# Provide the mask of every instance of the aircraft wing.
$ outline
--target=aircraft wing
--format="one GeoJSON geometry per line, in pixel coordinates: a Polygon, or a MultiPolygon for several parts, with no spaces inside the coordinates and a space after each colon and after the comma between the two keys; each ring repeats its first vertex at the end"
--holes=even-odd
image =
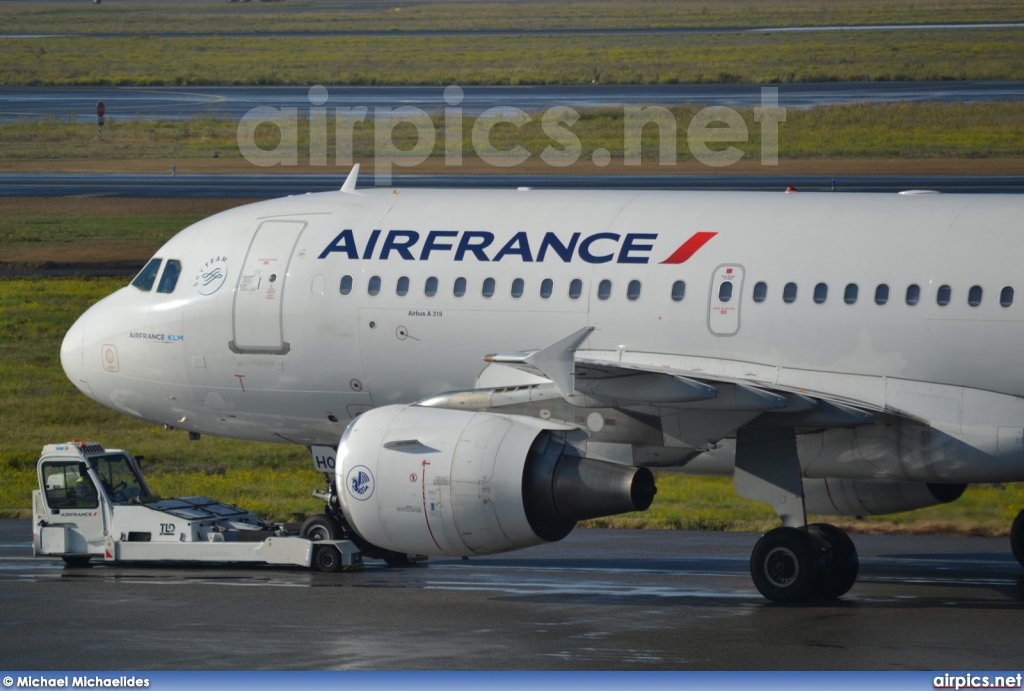
{"type": "MultiPolygon", "coordinates": [[[[803,430],[856,427],[873,424],[879,415],[901,414],[878,401],[857,397],[853,391],[805,386],[791,373],[776,367],[725,359],[576,349],[590,333],[589,327],[538,351],[490,354],[483,359],[491,364],[473,390],[447,393],[421,401],[421,405],[493,411],[562,420],[588,430],[596,443],[638,443],[679,449],[663,461],[666,466],[685,462],[695,454],[710,448],[762,414],[779,424],[803,430]]],[[[828,373],[805,372],[808,385],[815,381],[828,385],[828,373]]]]}

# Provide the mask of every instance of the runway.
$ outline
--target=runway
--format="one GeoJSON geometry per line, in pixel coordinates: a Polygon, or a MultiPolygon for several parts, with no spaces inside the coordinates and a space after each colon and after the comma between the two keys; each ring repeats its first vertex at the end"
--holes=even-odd
{"type": "MultiPolygon", "coordinates": [[[[38,197],[95,195],[115,197],[168,198],[247,198],[260,199],[339,189],[349,170],[345,169],[333,174],[315,175],[293,174],[192,174],[188,175],[120,174],[46,174],[0,173],[0,197],[34,196],[38,197]]],[[[431,175],[395,174],[388,188],[469,188],[606,189],[719,190],[739,190],[781,192],[792,186],[801,191],[831,191],[833,178],[821,176],[697,175],[431,175]]],[[[834,177],[837,192],[896,192],[910,190],[931,190],[949,193],[1024,193],[1023,176],[866,176],[834,177]]],[[[359,177],[360,188],[373,187],[376,177],[368,172],[359,177]]]]}
{"type": "Polygon", "coordinates": [[[361,573],[323,574],[287,568],[161,566],[66,568],[59,561],[30,559],[30,521],[0,521],[0,625],[7,668],[46,670],[76,669],[195,670],[240,669],[580,670],[831,669],[835,670],[960,669],[1020,669],[1020,631],[1024,629],[1024,571],[1011,556],[1007,538],[852,536],[861,554],[861,579],[848,596],[838,603],[785,607],[764,601],[750,582],[747,564],[756,534],[659,531],[576,530],[565,541],[509,554],[463,560],[435,558],[415,568],[391,569],[372,561],[361,573]]]}
{"type": "Polygon", "coordinates": [[[585,36],[707,35],[720,34],[851,32],[876,31],[950,31],[988,29],[1024,28],[1024,22],[965,22],[961,23],[934,23],[798,26],[681,26],[605,28],[595,27],[512,29],[339,30],[317,31],[191,31],[32,33],[0,34],[0,40],[88,38],[103,39],[134,37],[168,40],[172,39],[217,37],[222,39],[245,38],[319,38],[374,37],[402,39],[412,38],[465,37],[585,36]]]}
{"type": "MultiPolygon", "coordinates": [[[[761,106],[761,87],[777,88],[780,107],[794,108],[858,102],[932,101],[955,102],[1024,100],[1024,81],[926,81],[918,82],[837,82],[781,84],[688,84],[556,86],[464,86],[462,100],[456,104],[468,116],[475,116],[491,108],[516,108],[539,112],[554,106],[566,106],[579,109],[633,105],[672,105],[697,104],[737,107],[761,106]]],[[[107,118],[184,119],[203,114],[238,119],[254,107],[297,108],[305,114],[311,106],[308,86],[215,86],[203,87],[0,87],[0,123],[26,119],[35,120],[49,116],[95,120],[97,100],[105,102],[107,118]]],[[[429,112],[450,106],[443,98],[444,87],[420,86],[391,86],[377,87],[327,86],[328,99],[321,107],[369,107],[371,119],[376,108],[418,107],[429,112]]]]}

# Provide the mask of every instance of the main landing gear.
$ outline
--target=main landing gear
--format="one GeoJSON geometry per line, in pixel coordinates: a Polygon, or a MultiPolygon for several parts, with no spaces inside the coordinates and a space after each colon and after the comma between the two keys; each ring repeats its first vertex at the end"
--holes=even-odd
{"type": "Polygon", "coordinates": [[[768,532],[759,539],[751,554],[750,567],[753,584],[763,596],[775,602],[790,603],[835,599],[845,595],[856,582],[859,566],[856,548],[845,532],[829,524],[807,524],[803,493],[802,474],[797,455],[795,432],[792,427],[759,425],[741,428],[738,432],[734,484],[739,495],[771,505],[785,525],[768,532]]]}
{"type": "Polygon", "coordinates": [[[795,603],[818,599],[836,599],[848,592],[855,582],[859,568],[856,550],[850,538],[841,530],[828,524],[813,524],[803,528],[781,527],[770,531],[760,538],[753,550],[750,561],[751,576],[759,592],[770,600],[783,603],[795,603]]]}
{"type": "Polygon", "coordinates": [[[1014,555],[1020,564],[1024,567],[1024,509],[1016,517],[1012,525],[1010,538],[1012,550],[1014,555]]]}

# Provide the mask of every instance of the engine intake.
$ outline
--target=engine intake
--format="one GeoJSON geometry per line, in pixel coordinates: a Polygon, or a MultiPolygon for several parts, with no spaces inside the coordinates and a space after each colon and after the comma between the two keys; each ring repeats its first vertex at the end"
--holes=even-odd
{"type": "Polygon", "coordinates": [[[347,427],[338,450],[337,479],[343,511],[354,530],[372,545],[399,552],[461,556],[508,551],[564,538],[580,520],[649,508],[656,490],[650,471],[582,457],[571,442],[584,434],[572,426],[525,417],[412,406],[389,406],[364,413],[347,427]]]}

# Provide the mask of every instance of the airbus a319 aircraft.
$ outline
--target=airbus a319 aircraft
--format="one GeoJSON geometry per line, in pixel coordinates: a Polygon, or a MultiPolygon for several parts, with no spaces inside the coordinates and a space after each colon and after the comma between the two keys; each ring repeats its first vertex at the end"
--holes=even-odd
{"type": "MultiPolygon", "coordinates": [[[[77,387],[96,401],[134,417],[197,434],[299,444],[326,456],[340,440],[325,514],[313,520],[315,531],[354,539],[371,554],[399,561],[404,554],[471,556],[517,549],[564,538],[579,520],[648,508],[656,491],[651,468],[698,474],[733,474],[737,493],[772,506],[783,524],[760,538],[750,558],[753,583],[768,599],[785,602],[841,597],[855,584],[857,551],[847,534],[828,524],[807,525],[807,513],[848,516],[892,513],[954,501],[968,484],[1024,481],[1024,305],[1021,301],[1024,198],[1008,195],[750,193],[730,192],[357,189],[355,168],[340,191],[265,201],[225,211],[185,229],[165,244],[131,284],[94,305],[69,329],[61,351],[62,366],[77,387]]],[[[1024,513],[1013,522],[1012,549],[1024,564],[1024,513]]]]}

